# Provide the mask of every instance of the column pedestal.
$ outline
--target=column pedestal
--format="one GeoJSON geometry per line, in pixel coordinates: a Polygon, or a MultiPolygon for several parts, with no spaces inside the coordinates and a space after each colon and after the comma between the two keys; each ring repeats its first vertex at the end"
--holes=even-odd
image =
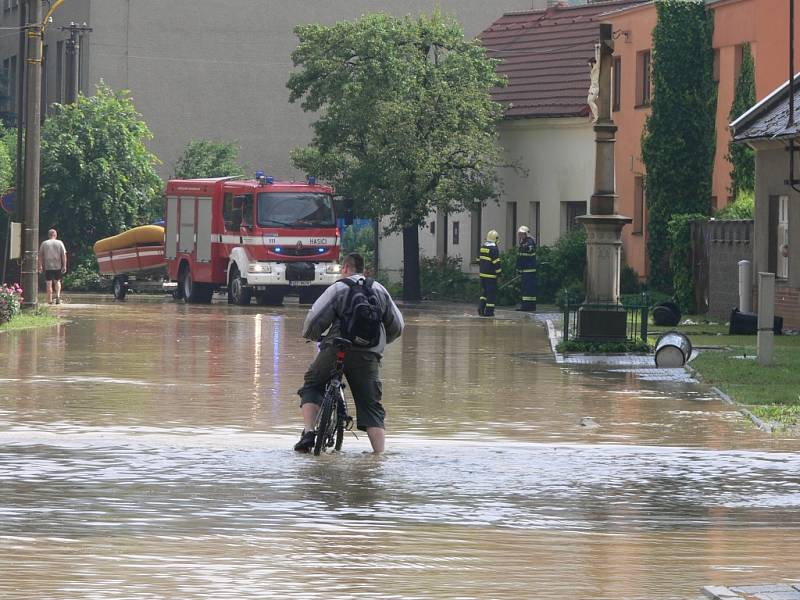
{"type": "Polygon", "coordinates": [[[619,303],[619,289],[622,249],[621,231],[624,226],[631,222],[631,218],[620,215],[586,215],[578,218],[585,227],[587,234],[587,254],[586,297],[583,305],[579,308],[577,320],[577,339],[581,341],[611,342],[627,340],[627,312],[619,303]]]}

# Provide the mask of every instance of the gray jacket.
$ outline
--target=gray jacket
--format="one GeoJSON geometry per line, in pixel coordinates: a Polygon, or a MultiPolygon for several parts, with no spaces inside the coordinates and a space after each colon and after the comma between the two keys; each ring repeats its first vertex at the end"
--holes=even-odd
{"type": "MultiPolygon", "coordinates": [[[[326,337],[331,339],[340,335],[340,318],[344,311],[346,301],[350,288],[345,283],[337,282],[327,288],[312,306],[305,320],[302,334],[304,338],[315,341],[328,329],[326,337]]],[[[401,334],[404,327],[404,320],[399,310],[387,290],[379,282],[374,282],[372,287],[376,294],[383,313],[380,341],[376,346],[369,348],[353,348],[354,351],[367,351],[382,355],[386,345],[397,339],[401,334]]],[[[361,274],[354,274],[348,278],[356,282],[366,277],[361,274]]]]}

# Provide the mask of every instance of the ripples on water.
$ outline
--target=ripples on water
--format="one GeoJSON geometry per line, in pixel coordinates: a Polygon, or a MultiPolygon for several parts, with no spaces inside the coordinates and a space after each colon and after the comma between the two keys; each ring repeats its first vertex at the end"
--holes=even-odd
{"type": "Polygon", "coordinates": [[[36,358],[0,374],[0,597],[71,598],[243,597],[526,598],[696,598],[703,584],[785,580],[797,574],[800,467],[793,442],[769,439],[698,387],[638,381],[631,373],[592,373],[563,369],[549,361],[542,329],[534,325],[408,311],[409,331],[386,357],[384,371],[391,451],[379,458],[366,453],[367,439],[347,437],[343,454],[313,458],[289,450],[301,426],[295,391],[314,349],[296,340],[303,312],[289,305],[282,316],[220,306],[199,310],[192,320],[183,305],[72,308],[73,323],[52,332],[0,337],[2,356],[21,349],[36,358]],[[600,425],[588,431],[578,423],[589,415],[600,425]]]}

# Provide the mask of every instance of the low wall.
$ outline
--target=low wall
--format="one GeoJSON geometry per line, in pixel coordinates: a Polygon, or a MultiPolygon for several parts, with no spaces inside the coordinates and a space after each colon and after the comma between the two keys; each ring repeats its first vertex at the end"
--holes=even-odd
{"type": "Polygon", "coordinates": [[[714,318],[727,320],[732,309],[738,307],[738,263],[742,260],[753,260],[753,221],[712,221],[703,224],[703,228],[708,264],[708,289],[707,293],[708,303],[708,315],[714,318]]]}

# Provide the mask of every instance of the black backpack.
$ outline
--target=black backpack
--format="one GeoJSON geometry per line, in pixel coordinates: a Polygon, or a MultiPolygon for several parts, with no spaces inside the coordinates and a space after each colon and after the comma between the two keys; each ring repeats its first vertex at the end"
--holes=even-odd
{"type": "Polygon", "coordinates": [[[351,341],[354,346],[365,348],[377,346],[380,341],[383,314],[378,297],[372,286],[373,280],[369,278],[364,278],[356,282],[348,278],[338,280],[347,285],[349,289],[340,321],[341,336],[351,341]]]}

